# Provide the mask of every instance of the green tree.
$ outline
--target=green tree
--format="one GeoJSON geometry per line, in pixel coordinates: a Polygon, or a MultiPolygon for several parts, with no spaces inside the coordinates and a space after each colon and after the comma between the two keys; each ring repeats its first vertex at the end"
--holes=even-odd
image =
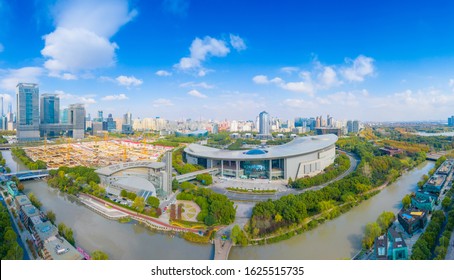
{"type": "Polygon", "coordinates": [[[123,197],[127,197],[128,196],[128,192],[124,189],[122,190],[121,191],[120,196],[123,197]]]}
{"type": "Polygon", "coordinates": [[[133,205],[132,203],[132,208],[136,209],[138,213],[139,212],[143,212],[145,206],[145,202],[143,197],[139,196],[137,196],[134,200],[133,205]]]}
{"type": "Polygon", "coordinates": [[[172,190],[175,191],[179,188],[179,184],[177,180],[175,179],[173,179],[172,182],[172,190]]]}
{"type": "Polygon", "coordinates": [[[204,220],[204,222],[207,226],[211,226],[215,224],[216,222],[216,218],[212,215],[210,214],[206,216],[204,220]]]}
{"type": "Polygon", "coordinates": [[[376,237],[380,236],[381,232],[381,229],[378,223],[374,222],[375,223],[370,223],[366,225],[365,234],[365,236],[363,240],[363,246],[367,249],[371,248],[374,242],[376,237]]]}
{"type": "Polygon", "coordinates": [[[67,227],[65,230],[64,234],[65,238],[70,244],[74,245],[75,243],[74,237],[73,234],[73,230],[71,228],[67,227]]]}
{"type": "Polygon", "coordinates": [[[410,207],[411,203],[411,196],[407,194],[407,196],[406,194],[402,200],[403,208],[408,209],[406,208],[410,207]]]}
{"type": "Polygon", "coordinates": [[[91,257],[92,260],[108,260],[108,255],[106,253],[99,250],[95,250],[97,251],[93,251],[91,257]]]}
{"type": "Polygon", "coordinates": [[[31,203],[37,208],[40,209],[40,208],[42,205],[42,204],[39,199],[35,196],[33,192],[30,192],[28,195],[29,198],[31,203]]]}
{"type": "Polygon", "coordinates": [[[447,209],[451,203],[451,199],[449,197],[445,197],[442,202],[442,207],[445,209],[447,209]]]}
{"type": "Polygon", "coordinates": [[[377,222],[381,229],[381,233],[385,233],[386,231],[393,222],[395,220],[395,216],[393,212],[384,212],[377,218],[377,222]]]}
{"type": "Polygon", "coordinates": [[[56,217],[55,213],[51,210],[49,210],[46,212],[46,216],[52,224],[55,224],[56,217]]]}
{"type": "Polygon", "coordinates": [[[160,202],[158,198],[151,196],[150,195],[147,199],[147,204],[154,208],[158,208],[160,204],[160,202]]]}
{"type": "Polygon", "coordinates": [[[67,227],[66,226],[62,221],[61,223],[59,223],[57,227],[58,229],[59,234],[62,236],[64,236],[67,227]]]}

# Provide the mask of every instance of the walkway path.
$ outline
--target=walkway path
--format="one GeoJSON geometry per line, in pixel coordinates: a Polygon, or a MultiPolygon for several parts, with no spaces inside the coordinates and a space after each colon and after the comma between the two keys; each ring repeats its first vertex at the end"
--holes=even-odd
{"type": "MultiPolygon", "coordinates": [[[[265,190],[266,189],[278,189],[277,193],[269,194],[257,194],[243,193],[231,192],[226,189],[229,185],[230,180],[226,181],[227,183],[215,185],[212,187],[210,187],[214,192],[226,195],[230,200],[237,201],[247,201],[254,202],[265,201],[269,199],[275,200],[287,195],[292,194],[298,194],[309,191],[319,190],[334,182],[335,182],[344,178],[356,170],[357,167],[360,160],[357,156],[351,153],[344,153],[349,157],[350,161],[350,165],[349,169],[339,176],[332,180],[326,183],[301,190],[297,189],[284,188],[283,185],[286,183],[277,184],[272,182],[267,184],[265,183],[260,184],[265,190]]],[[[259,185],[259,184],[255,183],[250,182],[250,184],[259,185]]],[[[236,180],[232,180],[232,182],[236,182],[236,180]]]]}
{"type": "Polygon", "coordinates": [[[107,201],[106,201],[94,196],[86,194],[79,194],[79,196],[86,197],[88,197],[101,203],[108,205],[114,209],[127,214],[132,218],[140,221],[144,221],[149,223],[157,228],[164,230],[179,231],[187,231],[191,232],[198,233],[199,230],[195,229],[184,228],[178,227],[171,225],[152,217],[144,215],[116,205],[107,201]]]}
{"type": "Polygon", "coordinates": [[[224,241],[219,238],[217,238],[214,240],[215,244],[214,242],[215,249],[214,260],[227,260],[230,250],[231,249],[233,244],[231,240],[228,240],[224,241]]]}
{"type": "Polygon", "coordinates": [[[452,232],[449,245],[448,248],[448,249],[445,259],[448,260],[454,260],[454,232],[452,232]]]}

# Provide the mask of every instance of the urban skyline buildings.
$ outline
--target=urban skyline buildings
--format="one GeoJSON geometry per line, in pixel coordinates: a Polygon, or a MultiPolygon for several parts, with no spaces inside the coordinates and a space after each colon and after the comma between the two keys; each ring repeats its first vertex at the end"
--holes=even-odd
{"type": "Polygon", "coordinates": [[[39,88],[37,84],[33,83],[19,83],[16,87],[16,95],[17,105],[16,110],[17,118],[17,138],[26,141],[32,141],[39,140],[39,88]]]}

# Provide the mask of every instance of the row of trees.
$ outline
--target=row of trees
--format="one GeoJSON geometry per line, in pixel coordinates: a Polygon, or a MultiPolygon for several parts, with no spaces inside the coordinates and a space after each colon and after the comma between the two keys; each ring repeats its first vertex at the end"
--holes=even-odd
{"type": "Polygon", "coordinates": [[[238,139],[228,147],[228,150],[242,150],[246,148],[242,148],[243,144],[253,145],[257,145],[261,144],[261,142],[260,140],[250,139],[238,139]]]}
{"type": "Polygon", "coordinates": [[[369,194],[372,189],[377,187],[386,182],[392,180],[401,174],[404,167],[400,160],[389,156],[383,156],[377,147],[365,140],[358,137],[352,137],[339,139],[338,143],[341,148],[355,153],[362,159],[356,171],[341,180],[334,182],[319,190],[315,191],[309,191],[296,195],[291,194],[274,201],[270,200],[257,203],[253,209],[250,223],[248,227],[249,231],[254,237],[267,235],[279,232],[286,228],[290,229],[302,226],[305,218],[323,213],[324,218],[330,219],[339,215],[345,209],[340,206],[350,204],[362,199],[369,194]]]}
{"type": "Polygon", "coordinates": [[[45,162],[40,160],[34,161],[32,160],[28,157],[23,149],[19,147],[15,147],[11,149],[13,155],[23,162],[30,170],[34,170],[47,169],[47,166],[45,162]]]}
{"type": "Polygon", "coordinates": [[[38,209],[40,209],[42,205],[42,202],[35,196],[33,192],[30,192],[28,195],[28,197],[33,206],[34,206],[38,209]]]}
{"type": "Polygon", "coordinates": [[[317,175],[312,177],[300,178],[294,181],[290,177],[288,181],[288,186],[293,188],[302,189],[308,188],[314,186],[323,184],[332,180],[338,176],[346,171],[350,166],[350,161],[348,156],[342,154],[335,158],[334,163],[324,169],[323,173],[317,175]]]}
{"type": "Polygon", "coordinates": [[[70,244],[74,246],[75,244],[75,240],[73,234],[73,230],[69,227],[68,227],[63,223],[59,223],[57,227],[58,229],[58,233],[66,239],[70,244]]]}
{"type": "Polygon", "coordinates": [[[96,174],[94,169],[82,166],[78,166],[74,167],[61,167],[56,170],[49,170],[50,178],[48,179],[48,183],[51,187],[58,188],[62,191],[72,194],[76,194],[80,192],[91,194],[98,197],[103,197],[105,194],[105,189],[99,185],[100,179],[98,175],[96,174]]]}
{"type": "Polygon", "coordinates": [[[438,237],[441,232],[443,224],[445,221],[445,215],[443,211],[440,210],[433,212],[431,220],[425,231],[419,238],[414,245],[412,249],[412,253],[411,258],[413,260],[427,260],[431,259],[433,250],[434,250],[438,239],[438,237]]]}
{"type": "Polygon", "coordinates": [[[376,222],[370,223],[367,224],[365,230],[365,235],[362,241],[362,244],[365,249],[367,249],[371,248],[374,243],[375,239],[381,235],[385,234],[390,225],[393,223],[396,218],[393,212],[384,212],[377,218],[376,222]]]}
{"type": "Polygon", "coordinates": [[[242,246],[247,246],[248,242],[248,238],[245,232],[241,229],[239,225],[235,225],[232,229],[231,233],[231,237],[233,244],[238,244],[242,246]]]}
{"type": "Polygon", "coordinates": [[[219,224],[227,225],[232,223],[235,218],[236,210],[233,206],[233,202],[228,199],[225,195],[218,194],[209,189],[203,188],[198,189],[192,189],[187,192],[183,192],[177,195],[177,199],[182,200],[192,200],[201,208],[201,212],[198,214],[197,219],[198,221],[203,222],[208,226],[219,224]]]}
{"type": "Polygon", "coordinates": [[[184,147],[177,149],[173,152],[172,163],[174,169],[180,174],[184,174],[193,172],[204,169],[204,167],[197,165],[190,164],[183,161],[183,151],[184,147]]]}
{"type": "Polygon", "coordinates": [[[205,174],[200,174],[196,176],[196,180],[200,182],[203,185],[207,186],[212,184],[213,180],[212,175],[208,173],[203,173],[205,174]]]}
{"type": "Polygon", "coordinates": [[[0,259],[5,260],[23,260],[23,250],[20,246],[17,241],[17,236],[15,232],[12,227],[11,219],[7,210],[1,203],[0,206],[0,259]]]}

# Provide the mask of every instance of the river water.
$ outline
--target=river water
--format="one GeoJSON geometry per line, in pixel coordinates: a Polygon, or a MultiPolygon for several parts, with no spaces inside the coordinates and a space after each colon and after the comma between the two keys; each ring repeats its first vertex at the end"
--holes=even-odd
{"type": "Polygon", "coordinates": [[[413,133],[420,136],[454,136],[454,132],[446,132],[434,133],[418,132],[417,133],[413,133]]]}
{"type": "Polygon", "coordinates": [[[430,169],[434,167],[434,163],[426,161],[416,168],[400,177],[396,182],[386,188],[376,195],[335,219],[325,223],[312,230],[296,236],[290,239],[273,244],[262,246],[252,246],[244,248],[234,247],[229,256],[230,259],[314,259],[319,260],[352,258],[361,248],[361,242],[366,224],[375,221],[379,214],[385,211],[392,211],[396,214],[400,209],[403,196],[417,189],[417,183],[423,175],[428,173],[430,169]]]}
{"type": "MultiPolygon", "coordinates": [[[[55,212],[57,217],[57,223],[62,222],[73,229],[76,243],[88,251],[101,250],[109,254],[111,259],[213,259],[213,245],[200,245],[187,242],[179,237],[172,238],[165,234],[155,233],[136,223],[123,224],[105,219],[82,205],[70,196],[48,187],[44,181],[38,180],[25,182],[25,193],[34,192],[42,202],[44,211],[51,210],[55,212]]],[[[396,213],[400,208],[400,202],[404,195],[417,189],[416,183],[434,166],[434,162],[426,162],[400,177],[397,181],[370,199],[337,218],[327,222],[310,231],[278,243],[264,246],[236,247],[232,248],[229,259],[339,259],[350,258],[361,249],[361,241],[366,223],[375,221],[382,211],[392,211],[396,213]]],[[[12,171],[27,169],[21,164],[15,163],[9,151],[1,151],[12,171]]]]}
{"type": "MultiPolygon", "coordinates": [[[[62,222],[73,229],[76,245],[80,246],[89,252],[96,250],[100,250],[106,252],[110,259],[119,259],[123,260],[132,259],[136,260],[145,259],[213,259],[214,251],[212,244],[204,245],[194,244],[177,237],[171,237],[166,234],[156,233],[135,222],[124,224],[106,219],[97,214],[85,207],[73,197],[47,186],[47,183],[41,180],[24,181],[25,193],[33,192],[39,198],[43,204],[42,211],[52,210],[56,215],[56,224],[62,222]]],[[[2,151],[3,156],[6,160],[13,172],[27,169],[24,165],[14,163],[10,151],[2,151]]]]}

